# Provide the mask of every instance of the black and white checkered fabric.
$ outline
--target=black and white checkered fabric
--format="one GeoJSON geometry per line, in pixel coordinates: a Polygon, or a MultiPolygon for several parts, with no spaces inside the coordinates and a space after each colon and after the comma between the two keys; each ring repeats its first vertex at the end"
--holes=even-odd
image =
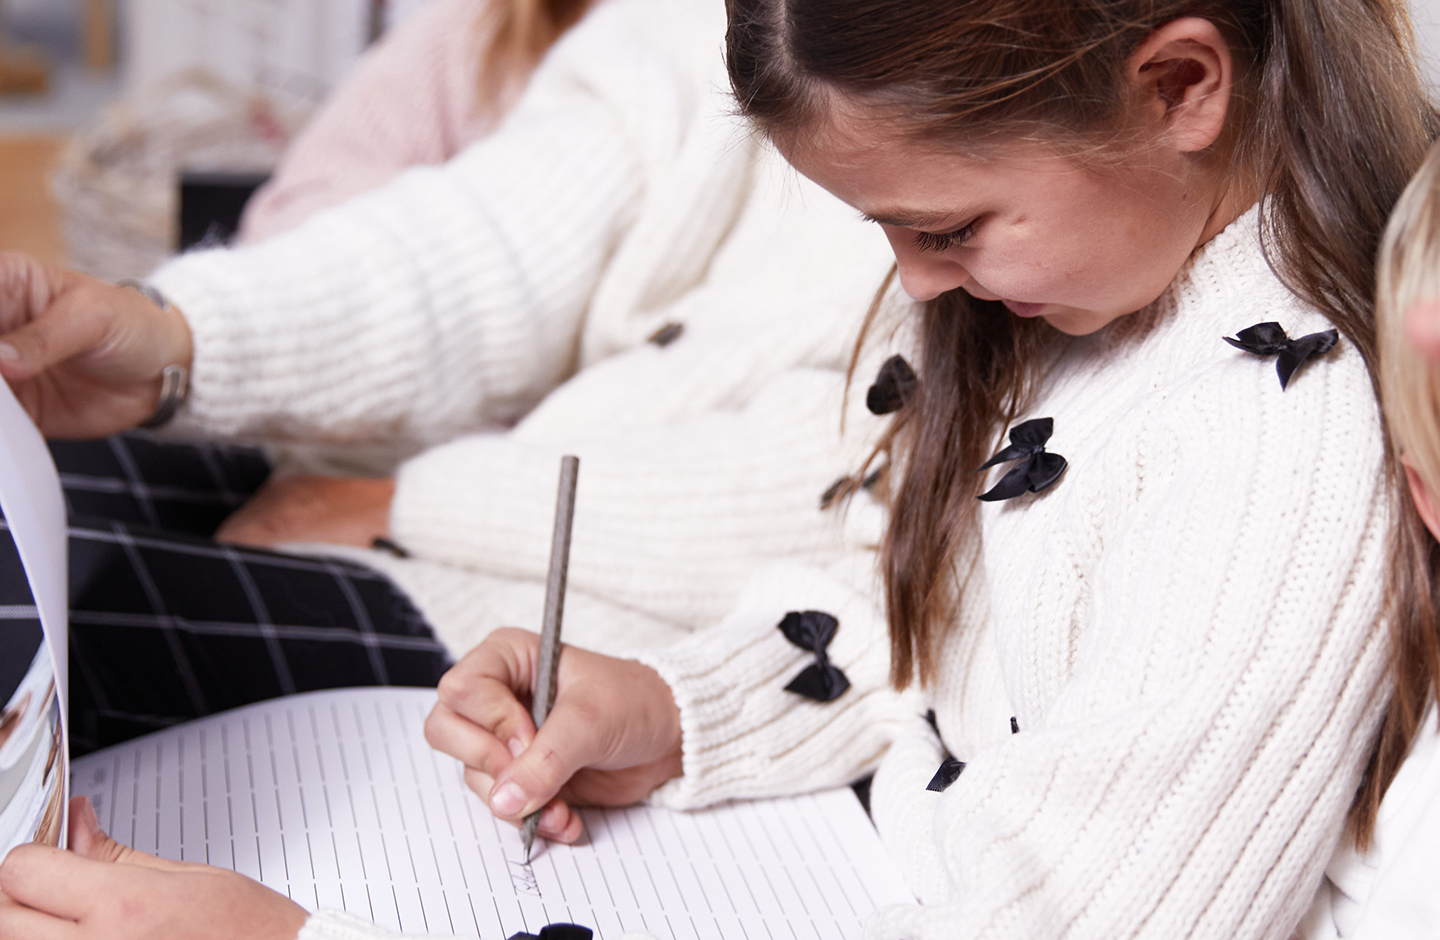
{"type": "MultiPolygon", "coordinates": [[[[382,574],[346,561],[296,556],[219,544],[206,537],[266,479],[270,469],[260,452],[235,447],[162,443],[135,434],[103,441],[52,444],[70,512],[70,694],[72,750],[78,754],[189,719],[279,695],[324,688],[367,685],[434,685],[449,664],[448,655],[413,604],[382,574]]],[[[24,582],[8,531],[0,524],[0,592],[17,616],[25,613],[24,582]]]]}

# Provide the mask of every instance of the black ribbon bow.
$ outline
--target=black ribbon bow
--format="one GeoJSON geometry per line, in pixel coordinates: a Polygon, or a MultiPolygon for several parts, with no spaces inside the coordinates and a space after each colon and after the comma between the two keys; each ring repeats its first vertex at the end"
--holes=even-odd
{"type": "Polygon", "coordinates": [[[850,687],[849,680],[840,669],[829,662],[826,650],[833,639],[839,624],[835,617],[821,611],[787,612],[777,627],[792,644],[815,654],[816,661],[797,674],[785,688],[789,691],[819,702],[834,701],[850,687]]]}
{"type": "Polygon", "coordinates": [[[1277,373],[1283,391],[1295,371],[1310,357],[1325,354],[1338,343],[1338,331],[1334,329],[1310,334],[1291,340],[1278,322],[1266,321],[1239,331],[1235,337],[1224,337],[1225,341],[1235,347],[1262,357],[1277,355],[1277,373]]]}
{"type": "Polygon", "coordinates": [[[1029,420],[1014,427],[1009,433],[1011,443],[978,468],[977,473],[1006,461],[1021,460],[1019,464],[1010,470],[988,491],[977,498],[984,501],[1008,500],[1027,492],[1039,492],[1055,483],[1069,465],[1063,456],[1046,452],[1044,445],[1053,434],[1053,419],[1048,417],[1029,420]]]}
{"type": "Polygon", "coordinates": [[[942,762],[940,766],[925,788],[929,791],[943,792],[958,779],[967,764],[948,755],[942,762]]]}
{"type": "Polygon", "coordinates": [[[593,932],[590,928],[566,923],[554,923],[542,928],[538,935],[522,932],[511,935],[507,940],[592,940],[593,932]]]}
{"type": "Polygon", "coordinates": [[[885,415],[901,409],[918,384],[918,377],[905,359],[898,355],[894,355],[883,364],[874,383],[867,392],[866,401],[867,408],[876,415],[885,415]]]}

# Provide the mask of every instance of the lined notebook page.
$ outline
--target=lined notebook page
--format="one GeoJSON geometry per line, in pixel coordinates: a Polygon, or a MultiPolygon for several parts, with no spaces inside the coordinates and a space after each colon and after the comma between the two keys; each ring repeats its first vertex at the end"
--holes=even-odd
{"type": "Polygon", "coordinates": [[[531,865],[525,865],[518,831],[496,820],[463,783],[459,763],[431,749],[422,739],[422,722],[434,701],[434,691],[390,688],[318,692],[262,703],[169,729],[77,760],[73,766],[73,793],[89,795],[106,830],[125,844],[169,858],[204,862],[238,870],[310,908],[339,908],[402,932],[448,934],[497,940],[556,921],[590,925],[600,939],[639,929],[660,937],[826,940],[856,936],[876,906],[912,900],[854,795],[848,789],[801,797],[733,804],[688,814],[647,807],[584,811],[589,844],[572,848],[540,842],[531,865]]]}

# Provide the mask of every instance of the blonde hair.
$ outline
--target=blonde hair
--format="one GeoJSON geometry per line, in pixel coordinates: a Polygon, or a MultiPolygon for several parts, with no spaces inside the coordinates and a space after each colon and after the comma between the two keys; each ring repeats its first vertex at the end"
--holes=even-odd
{"type": "Polygon", "coordinates": [[[1405,606],[1395,610],[1391,671],[1395,685],[1372,763],[1367,773],[1367,784],[1356,810],[1373,819],[1383,790],[1407,754],[1429,702],[1440,696],[1440,543],[1423,527],[1398,467],[1400,454],[1406,456],[1432,493],[1440,482],[1440,376],[1405,337],[1405,314],[1417,300],[1440,299],[1440,146],[1433,146],[1402,194],[1383,233],[1376,274],[1376,315],[1378,382],[1392,449],[1388,470],[1394,488],[1397,510],[1392,535],[1389,596],[1405,598],[1405,606]]]}
{"type": "Polygon", "coordinates": [[[1395,445],[1410,461],[1430,491],[1440,496],[1440,371],[1431,366],[1405,335],[1406,312],[1418,301],[1440,301],[1440,144],[1433,148],[1400,199],[1384,234],[1377,274],[1377,312],[1382,400],[1395,445]]]}

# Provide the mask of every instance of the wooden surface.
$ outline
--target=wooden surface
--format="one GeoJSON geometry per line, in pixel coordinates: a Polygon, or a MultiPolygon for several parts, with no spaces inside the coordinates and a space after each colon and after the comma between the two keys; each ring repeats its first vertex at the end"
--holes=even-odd
{"type": "Polygon", "coordinates": [[[28,95],[43,94],[48,90],[50,82],[50,68],[44,53],[36,48],[15,46],[6,43],[0,45],[0,94],[23,94],[28,95]]]}
{"type": "Polygon", "coordinates": [[[61,137],[0,135],[0,250],[23,250],[52,263],[63,264],[65,253],[60,223],[60,211],[49,191],[50,172],[65,142],[61,137]]]}
{"type": "Polygon", "coordinates": [[[114,64],[114,59],[111,0],[85,0],[85,16],[83,34],[86,66],[95,70],[103,70],[111,68],[114,64]]]}

